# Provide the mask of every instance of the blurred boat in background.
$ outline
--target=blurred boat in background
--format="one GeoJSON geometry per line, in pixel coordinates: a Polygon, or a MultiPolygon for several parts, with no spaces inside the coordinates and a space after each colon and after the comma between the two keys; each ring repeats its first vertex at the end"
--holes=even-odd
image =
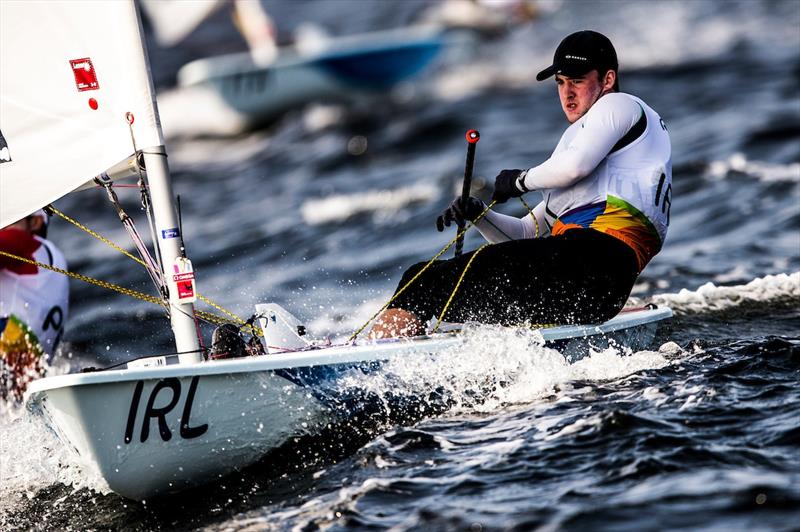
{"type": "Polygon", "coordinates": [[[446,35],[442,28],[431,26],[414,26],[336,38],[330,37],[315,38],[311,44],[298,44],[277,49],[274,61],[264,64],[247,51],[195,60],[182,67],[178,73],[178,87],[159,96],[163,125],[168,136],[226,135],[267,124],[288,111],[313,103],[351,104],[363,99],[388,94],[397,86],[421,74],[447,46],[458,42],[455,37],[446,35]]]}
{"type": "Polygon", "coordinates": [[[247,51],[197,58],[182,66],[177,73],[177,87],[159,94],[161,111],[166,134],[173,137],[220,136],[231,135],[268,124],[287,112],[313,103],[350,104],[377,96],[385,96],[400,83],[408,81],[422,72],[452,39],[445,37],[442,24],[429,24],[337,37],[328,36],[323,27],[305,22],[291,38],[291,44],[279,47],[275,24],[259,0],[208,0],[187,2],[176,0],[139,0],[158,44],[168,48],[177,47],[218,11],[229,9],[232,24],[247,44],[247,51]]]}

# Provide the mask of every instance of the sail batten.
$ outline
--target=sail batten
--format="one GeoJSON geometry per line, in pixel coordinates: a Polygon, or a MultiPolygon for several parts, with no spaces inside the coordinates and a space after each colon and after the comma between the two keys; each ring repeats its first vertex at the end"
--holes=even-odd
{"type": "Polygon", "coordinates": [[[0,228],[14,222],[76,189],[128,158],[134,151],[131,129],[138,149],[163,145],[146,55],[142,44],[141,27],[134,3],[129,1],[104,2],[73,0],[69,2],[0,2],[0,228]],[[132,125],[125,119],[128,112],[134,117],[132,125]]]}

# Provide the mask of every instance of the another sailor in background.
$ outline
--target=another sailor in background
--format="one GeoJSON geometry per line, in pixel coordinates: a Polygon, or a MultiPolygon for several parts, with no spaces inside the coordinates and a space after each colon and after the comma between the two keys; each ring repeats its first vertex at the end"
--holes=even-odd
{"type": "Polygon", "coordinates": [[[219,10],[229,8],[232,21],[249,47],[254,64],[265,66],[274,61],[278,53],[276,42],[276,31],[274,23],[259,0],[209,0],[201,2],[188,2],[184,0],[141,0],[141,4],[153,28],[157,40],[161,46],[175,46],[189,35],[202,23],[219,10]]]}
{"type": "MultiPolygon", "coordinates": [[[[667,232],[672,194],[671,141],[661,117],[639,98],[619,91],[617,54],[608,38],[588,29],[567,36],[557,48],[552,65],[536,75],[539,81],[555,75],[561,105],[570,126],[564,133],[549,160],[527,170],[503,170],[497,175],[492,199],[500,203],[536,190],[545,198],[528,215],[518,218],[490,211],[476,226],[491,245],[475,257],[448,309],[445,320],[461,322],[469,320],[492,323],[589,323],[607,321],[622,309],[640,272],[661,248],[667,232]]],[[[406,291],[402,292],[372,330],[374,337],[421,333],[422,321],[439,315],[474,252],[432,264],[406,291]]],[[[436,222],[440,230],[457,220],[474,220],[486,209],[482,201],[471,197],[463,209],[457,198],[436,222]]],[[[401,288],[425,266],[424,262],[409,268],[400,283],[401,288]]]]}
{"type": "MultiPolygon", "coordinates": [[[[10,396],[20,400],[28,383],[44,374],[44,362],[53,356],[61,338],[68,312],[69,285],[67,276],[0,254],[0,397],[4,400],[10,396]]],[[[48,215],[42,210],[0,230],[0,250],[17,256],[62,269],[67,269],[65,258],[59,249],[47,239],[48,215]]]]}
{"type": "Polygon", "coordinates": [[[276,29],[273,21],[264,8],[259,0],[233,0],[234,10],[232,16],[235,25],[247,43],[255,64],[264,66],[270,64],[276,59],[278,54],[276,29]]]}
{"type": "Polygon", "coordinates": [[[452,29],[473,30],[487,37],[498,36],[517,26],[533,21],[539,13],[539,8],[534,0],[445,0],[424,11],[420,21],[427,24],[435,24],[452,29]]]}

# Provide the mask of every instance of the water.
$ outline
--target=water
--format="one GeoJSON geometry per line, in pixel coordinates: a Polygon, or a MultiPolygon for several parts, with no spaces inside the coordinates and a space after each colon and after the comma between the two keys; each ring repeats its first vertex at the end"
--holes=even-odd
{"type": "MultiPolygon", "coordinates": [[[[292,114],[265,131],[224,139],[170,140],[170,162],[182,201],[185,233],[202,292],[239,315],[248,316],[256,302],[275,301],[297,313],[315,336],[349,334],[389,297],[405,266],[436,253],[451,236],[436,233],[432,221],[458,188],[464,160],[464,130],[480,129],[475,177],[489,183],[498,170],[533,164],[545,158],[566,126],[551,83],[536,84],[534,74],[549,63],[553,45],[567,32],[591,26],[614,40],[622,63],[622,89],[641,96],[665,118],[674,144],[674,201],[668,243],[639,279],[632,298],[672,306],[677,316],[650,350],[629,354],[607,350],[569,367],[555,351],[532,347],[524,338],[490,328],[479,330],[464,353],[452,353],[434,368],[398,364],[391,379],[371,378],[352,383],[386,397],[445,389],[451,401],[447,409],[411,411],[388,407],[369,424],[334,427],[329,434],[308,438],[230,479],[165,501],[128,502],[106,491],[100,480],[87,475],[36,418],[5,408],[0,416],[0,529],[188,529],[233,530],[345,528],[384,529],[637,529],[792,529],[800,519],[800,391],[800,184],[800,8],[795,2],[544,3],[540,20],[443,62],[418,87],[371,111],[316,107],[292,114]]],[[[156,308],[74,281],[64,357],[57,370],[115,363],[134,356],[171,350],[170,339],[156,308]]],[[[284,32],[308,20],[330,27],[332,33],[353,33],[411,22],[427,2],[268,2],[284,32]]],[[[125,258],[62,222],[50,229],[76,271],[147,292],[147,277],[125,258]]],[[[181,51],[151,50],[157,83],[166,89],[182,61],[239,46],[220,16],[181,51]]],[[[120,243],[128,242],[101,194],[80,193],[58,201],[57,207],[120,243]]],[[[138,213],[136,192],[120,193],[126,208],[138,213]]],[[[477,247],[481,238],[469,234],[465,247],[477,247]]],[[[504,211],[522,213],[512,202],[504,211]]]]}

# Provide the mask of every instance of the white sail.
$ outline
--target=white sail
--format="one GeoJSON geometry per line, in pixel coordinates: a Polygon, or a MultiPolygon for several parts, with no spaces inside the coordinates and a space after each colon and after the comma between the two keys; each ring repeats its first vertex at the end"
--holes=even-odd
{"type": "Polygon", "coordinates": [[[45,2],[2,0],[0,6],[0,227],[6,226],[65,195],[133,154],[134,149],[126,116],[133,116],[133,133],[139,149],[163,145],[138,15],[132,1],[87,1],[79,0],[45,2]]]}

